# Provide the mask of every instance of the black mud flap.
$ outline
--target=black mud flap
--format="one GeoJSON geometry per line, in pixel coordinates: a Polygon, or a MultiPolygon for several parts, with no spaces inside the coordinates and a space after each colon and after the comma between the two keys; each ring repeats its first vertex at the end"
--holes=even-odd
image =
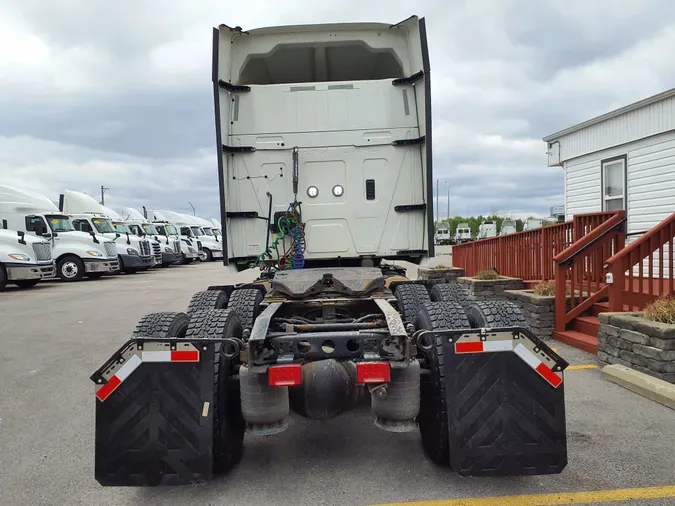
{"type": "Polygon", "coordinates": [[[451,467],[459,474],[465,476],[491,476],[559,474],[567,464],[566,428],[563,371],[569,365],[527,329],[505,329],[475,329],[471,331],[456,331],[443,336],[443,350],[449,436],[449,454],[451,467]]]}
{"type": "Polygon", "coordinates": [[[96,384],[95,465],[95,478],[103,486],[146,486],[191,484],[203,482],[212,477],[212,408],[214,396],[214,346],[219,341],[174,339],[134,339],[129,341],[102,367],[90,377],[96,384]]]}

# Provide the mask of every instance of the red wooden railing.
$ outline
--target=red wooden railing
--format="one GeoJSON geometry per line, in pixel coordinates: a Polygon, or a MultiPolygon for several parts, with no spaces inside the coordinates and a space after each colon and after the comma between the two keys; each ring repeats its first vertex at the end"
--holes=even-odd
{"type": "Polygon", "coordinates": [[[611,280],[608,291],[609,295],[609,311],[638,311],[644,309],[645,305],[658,297],[674,295],[675,275],[673,268],[674,261],[675,217],[674,213],[624,249],[618,252],[604,263],[611,280]]]}
{"type": "Polygon", "coordinates": [[[555,256],[563,251],[575,242],[614,216],[615,212],[602,212],[574,215],[574,220],[533,230],[452,246],[453,266],[463,268],[467,276],[472,276],[481,271],[496,268],[501,275],[520,278],[526,280],[554,280],[556,269],[555,256]]]}
{"type": "Polygon", "coordinates": [[[574,217],[575,233],[583,234],[570,246],[553,258],[556,264],[556,320],[555,331],[565,331],[568,323],[607,295],[609,288],[605,283],[604,266],[608,258],[625,247],[625,211],[617,211],[610,213],[602,213],[603,217],[592,218],[588,215],[574,217]],[[568,306],[568,296],[571,300],[568,306]]]}

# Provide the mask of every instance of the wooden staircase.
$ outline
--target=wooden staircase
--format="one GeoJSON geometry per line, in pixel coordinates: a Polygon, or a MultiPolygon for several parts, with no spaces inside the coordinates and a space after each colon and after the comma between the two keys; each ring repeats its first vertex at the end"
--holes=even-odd
{"type": "Polygon", "coordinates": [[[589,310],[581,315],[574,318],[567,325],[568,329],[561,331],[553,330],[553,338],[579,349],[586,351],[590,353],[597,354],[598,348],[598,337],[599,323],[598,314],[609,311],[609,307],[607,302],[594,303],[589,310]]]}

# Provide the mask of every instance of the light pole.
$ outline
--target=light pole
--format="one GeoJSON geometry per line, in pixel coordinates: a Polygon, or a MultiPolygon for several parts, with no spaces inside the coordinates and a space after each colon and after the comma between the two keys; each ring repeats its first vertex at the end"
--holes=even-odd
{"type": "Polygon", "coordinates": [[[101,186],[101,205],[105,205],[104,198],[105,191],[109,190],[111,188],[105,187],[102,184],[101,186]]]}
{"type": "Polygon", "coordinates": [[[447,216],[448,224],[450,221],[450,185],[449,181],[446,180],[447,190],[447,216]]]}
{"type": "Polygon", "coordinates": [[[192,208],[193,212],[193,216],[197,215],[196,214],[195,208],[194,207],[191,202],[188,201],[188,202],[192,208]]]}

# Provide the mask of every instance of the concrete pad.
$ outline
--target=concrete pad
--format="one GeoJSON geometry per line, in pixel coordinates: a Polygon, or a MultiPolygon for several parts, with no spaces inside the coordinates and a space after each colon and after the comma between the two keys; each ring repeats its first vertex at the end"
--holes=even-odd
{"type": "Polygon", "coordinates": [[[602,370],[604,376],[609,380],[621,386],[675,410],[675,385],[656,378],[624,366],[615,364],[605,366],[602,370]]]}

